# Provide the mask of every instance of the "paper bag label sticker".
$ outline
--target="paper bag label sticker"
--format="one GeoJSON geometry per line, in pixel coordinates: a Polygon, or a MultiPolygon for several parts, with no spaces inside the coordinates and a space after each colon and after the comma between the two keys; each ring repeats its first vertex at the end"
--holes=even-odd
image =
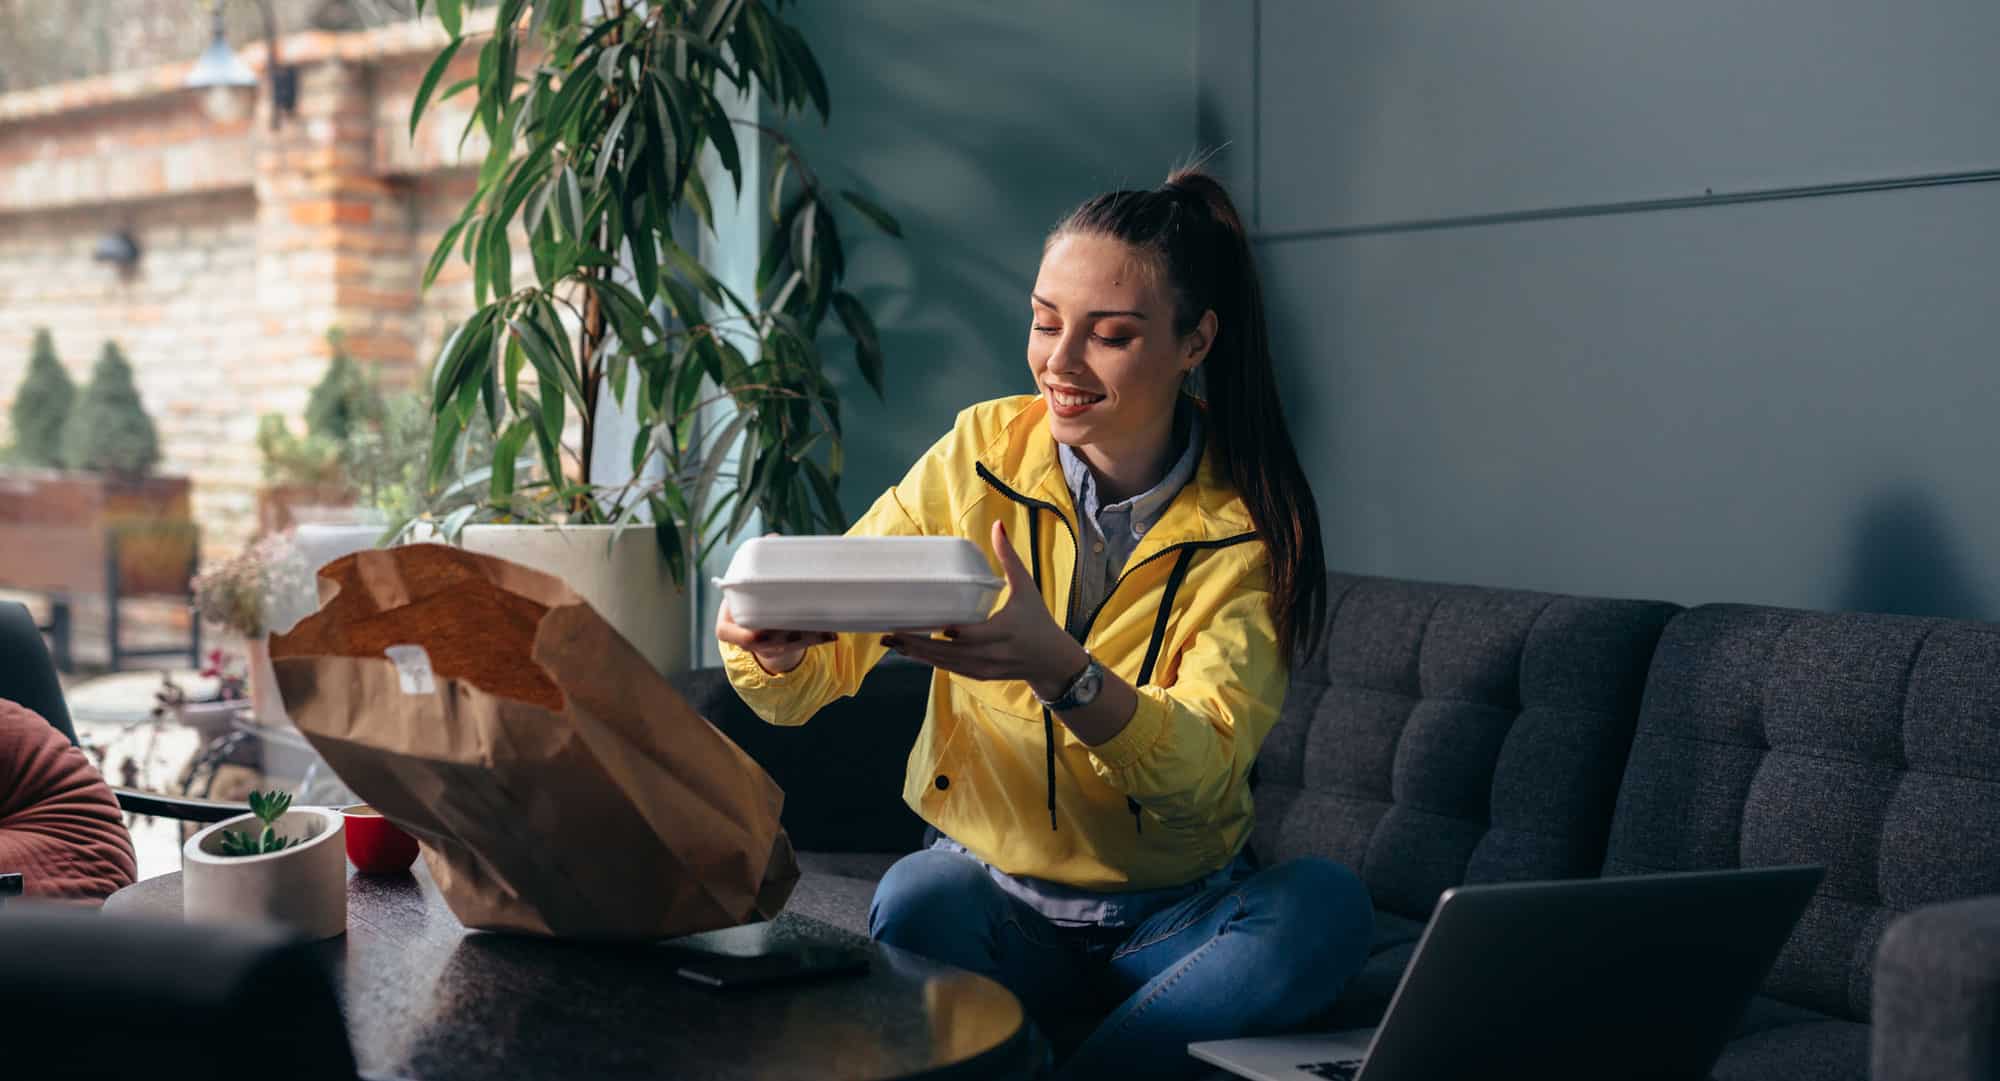
{"type": "Polygon", "coordinates": [[[395,664],[401,689],[407,695],[425,695],[437,693],[431,660],[426,650],[421,645],[407,644],[387,646],[383,652],[395,664]]]}

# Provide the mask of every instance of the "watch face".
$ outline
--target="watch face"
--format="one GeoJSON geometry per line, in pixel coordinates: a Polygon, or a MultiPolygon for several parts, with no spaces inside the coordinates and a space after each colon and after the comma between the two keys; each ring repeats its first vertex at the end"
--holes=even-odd
{"type": "Polygon", "coordinates": [[[1103,682],[1104,668],[1093,658],[1082,675],[1073,696],[1077,706],[1088,705],[1098,695],[1103,682]]]}

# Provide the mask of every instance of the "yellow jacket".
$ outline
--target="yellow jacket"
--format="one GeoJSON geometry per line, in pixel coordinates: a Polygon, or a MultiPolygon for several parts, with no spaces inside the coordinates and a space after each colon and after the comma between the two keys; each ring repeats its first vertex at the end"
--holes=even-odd
{"type": "MultiPolygon", "coordinates": [[[[1210,441],[1195,475],[1146,534],[1087,629],[1084,646],[1110,670],[1138,687],[1138,708],[1125,729],[1094,748],[1049,719],[1024,681],[974,681],[936,670],[923,726],[909,757],[903,798],[921,817],[1002,871],[1097,890],[1148,889],[1181,884],[1224,866],[1245,842],[1253,822],[1249,767],[1279,710],[1289,674],[1268,609],[1270,561],[1244,504],[1222,472],[1210,441]]],[[[1012,543],[1030,545],[1025,558],[1058,625],[1070,603],[1076,554],[1075,511],[1039,395],[1022,395],[974,405],[850,530],[850,535],[953,535],[971,539],[991,561],[991,524],[1002,520],[1012,543]]],[[[773,677],[747,651],[723,644],[725,669],[742,699],[769,723],[801,725],[835,697],[851,695],[887,649],[866,632],[810,648],[796,669],[773,677]]]]}

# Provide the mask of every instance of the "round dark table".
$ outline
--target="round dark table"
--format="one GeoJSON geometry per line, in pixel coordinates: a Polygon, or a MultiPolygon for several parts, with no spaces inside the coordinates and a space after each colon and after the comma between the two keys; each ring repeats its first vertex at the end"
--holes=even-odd
{"type": "MultiPolygon", "coordinates": [[[[731,991],[710,990],[680,980],[646,943],[600,944],[466,930],[453,916],[420,859],[410,874],[349,876],[348,933],[321,944],[334,975],[357,1065],[368,1075],[436,1081],[464,1078],[635,1077],[738,1079],[793,1078],[998,1078],[1027,1076],[1033,1055],[1021,1008],[1011,992],[989,980],[788,912],[767,924],[716,933],[740,940],[745,934],[849,943],[871,951],[869,973],[812,983],[731,991]]],[[[177,872],[138,882],[111,896],[105,912],[181,917],[181,876],[177,872]]]]}

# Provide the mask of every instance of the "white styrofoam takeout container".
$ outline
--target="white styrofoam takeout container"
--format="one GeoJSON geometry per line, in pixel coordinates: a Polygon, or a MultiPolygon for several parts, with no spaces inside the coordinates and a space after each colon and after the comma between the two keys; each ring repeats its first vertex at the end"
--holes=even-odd
{"type": "Polygon", "coordinates": [[[981,551],[967,539],[951,537],[760,537],[745,543],[734,556],[724,577],[712,580],[723,591],[732,619],[745,628],[760,629],[850,632],[931,629],[986,620],[1005,581],[993,575],[981,551]]]}

